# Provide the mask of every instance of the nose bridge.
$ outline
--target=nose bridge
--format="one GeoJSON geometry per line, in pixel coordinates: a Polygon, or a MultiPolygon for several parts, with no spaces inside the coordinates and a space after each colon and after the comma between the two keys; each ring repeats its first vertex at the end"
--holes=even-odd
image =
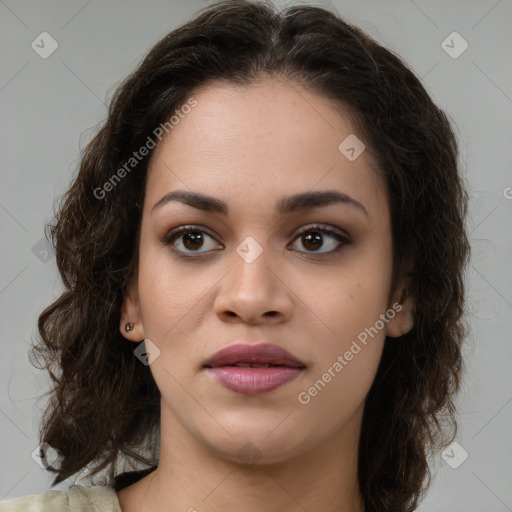
{"type": "Polygon", "coordinates": [[[220,290],[217,299],[217,312],[221,314],[228,313],[231,317],[235,314],[245,320],[258,318],[270,312],[289,315],[291,304],[289,293],[277,274],[278,270],[275,255],[273,255],[270,247],[262,245],[252,236],[247,236],[236,248],[233,255],[233,268],[220,290]]]}
{"type": "Polygon", "coordinates": [[[234,287],[238,289],[239,294],[255,297],[259,294],[266,295],[273,291],[273,279],[270,278],[274,275],[271,269],[271,248],[267,245],[261,245],[253,236],[249,235],[243,239],[241,243],[236,247],[234,259],[234,272],[232,279],[234,287]]]}

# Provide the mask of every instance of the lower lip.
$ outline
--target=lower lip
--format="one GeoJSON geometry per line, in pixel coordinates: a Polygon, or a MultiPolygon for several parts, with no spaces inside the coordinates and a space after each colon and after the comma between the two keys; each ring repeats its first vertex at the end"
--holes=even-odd
{"type": "Polygon", "coordinates": [[[226,367],[207,368],[217,381],[226,388],[237,393],[248,395],[257,395],[269,392],[281,386],[294,379],[301,373],[302,369],[289,367],[266,367],[256,368],[225,366],[226,367]]]}

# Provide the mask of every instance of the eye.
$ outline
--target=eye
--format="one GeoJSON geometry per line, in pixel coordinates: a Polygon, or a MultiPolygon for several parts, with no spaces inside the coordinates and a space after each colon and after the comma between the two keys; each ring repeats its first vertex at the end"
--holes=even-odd
{"type": "Polygon", "coordinates": [[[210,244],[209,249],[206,243],[206,251],[199,251],[197,250],[205,247],[205,236],[213,241],[213,238],[204,230],[190,226],[180,226],[167,234],[161,241],[166,245],[171,245],[173,249],[180,253],[184,253],[185,257],[188,254],[208,252],[213,249],[222,247],[217,244],[210,244]],[[179,243],[175,243],[176,240],[179,243]]]}
{"type": "MultiPolygon", "coordinates": [[[[194,257],[194,254],[204,254],[223,247],[218,244],[210,241],[210,248],[205,240],[209,239],[214,241],[213,237],[204,230],[190,225],[188,226],[181,226],[167,233],[161,240],[163,244],[171,246],[173,250],[179,253],[179,257],[194,257]]],[[[348,237],[341,233],[327,228],[325,224],[311,226],[303,230],[296,236],[295,240],[299,239],[307,251],[297,251],[309,254],[332,254],[337,252],[350,243],[348,237]],[[322,252],[317,249],[327,249],[322,252]]]]}
{"type": "MultiPolygon", "coordinates": [[[[323,225],[316,225],[305,229],[300,232],[297,237],[296,240],[300,237],[300,241],[308,251],[313,251],[313,254],[317,254],[334,253],[339,251],[346,245],[350,243],[348,237],[338,232],[331,229],[327,229],[325,224],[323,225]],[[319,252],[319,248],[326,249],[325,251],[319,252]],[[326,242],[323,240],[326,238],[331,240],[326,242]]],[[[306,251],[298,251],[302,253],[306,251]]]]}

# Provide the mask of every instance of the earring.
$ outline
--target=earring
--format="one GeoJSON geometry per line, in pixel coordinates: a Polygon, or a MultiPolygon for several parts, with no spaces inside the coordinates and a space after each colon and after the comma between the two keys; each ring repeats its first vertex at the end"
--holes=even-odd
{"type": "Polygon", "coordinates": [[[128,332],[132,330],[133,330],[134,326],[134,323],[129,323],[127,324],[126,324],[125,328],[126,332],[128,332]]]}

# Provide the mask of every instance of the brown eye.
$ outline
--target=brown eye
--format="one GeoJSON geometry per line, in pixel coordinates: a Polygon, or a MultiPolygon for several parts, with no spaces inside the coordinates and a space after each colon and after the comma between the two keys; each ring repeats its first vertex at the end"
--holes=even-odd
{"type": "Polygon", "coordinates": [[[162,242],[167,245],[171,245],[174,250],[185,255],[194,253],[203,254],[221,246],[210,242],[210,247],[208,247],[208,239],[213,240],[213,238],[204,230],[188,226],[182,226],[166,234],[162,242]],[[199,251],[205,247],[206,245],[206,250],[199,251]]]}
{"type": "Polygon", "coordinates": [[[186,249],[196,251],[194,250],[200,249],[204,242],[203,236],[201,232],[197,231],[190,231],[182,235],[181,234],[183,241],[183,245],[186,249]]]}
{"type": "Polygon", "coordinates": [[[301,252],[305,252],[312,251],[313,254],[318,254],[333,253],[339,251],[345,245],[350,243],[347,237],[343,234],[321,226],[313,226],[299,233],[296,240],[300,240],[301,245],[308,251],[298,251],[301,252]],[[318,251],[321,249],[327,249],[324,251],[318,251]]]}
{"type": "Polygon", "coordinates": [[[317,231],[311,231],[306,234],[302,236],[302,240],[303,246],[310,250],[316,250],[322,247],[323,243],[322,234],[317,231]]]}

